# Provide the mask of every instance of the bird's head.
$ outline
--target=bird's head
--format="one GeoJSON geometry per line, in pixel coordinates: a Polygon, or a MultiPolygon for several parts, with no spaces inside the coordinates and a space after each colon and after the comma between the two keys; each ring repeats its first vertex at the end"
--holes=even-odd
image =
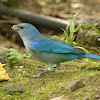
{"type": "Polygon", "coordinates": [[[16,31],[20,34],[21,37],[32,37],[30,36],[35,37],[39,35],[40,35],[40,33],[32,24],[26,23],[20,23],[22,24],[14,25],[13,25],[12,29],[16,31]]]}

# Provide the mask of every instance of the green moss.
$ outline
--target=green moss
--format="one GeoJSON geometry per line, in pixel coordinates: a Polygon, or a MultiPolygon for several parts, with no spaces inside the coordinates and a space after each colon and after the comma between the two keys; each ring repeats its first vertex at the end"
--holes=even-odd
{"type": "MultiPolygon", "coordinates": [[[[49,99],[63,95],[64,95],[64,100],[66,100],[66,98],[69,100],[82,100],[86,98],[90,99],[88,100],[93,100],[94,96],[96,95],[96,91],[99,91],[100,89],[100,79],[99,81],[100,75],[100,71],[96,69],[94,70],[87,70],[90,68],[95,67],[99,67],[100,65],[100,61],[98,60],[97,60],[86,58],[77,59],[72,61],[62,63],[60,68],[55,70],[55,71],[48,73],[43,76],[39,78],[31,78],[30,76],[37,74],[38,74],[40,69],[44,69],[48,67],[49,66],[36,60],[29,56],[28,59],[26,56],[21,58],[19,57],[15,57],[15,59],[13,54],[13,58],[12,60],[16,59],[19,62],[20,60],[20,63],[11,63],[8,61],[6,65],[10,64],[9,65],[9,67],[7,67],[5,66],[8,73],[10,77],[10,79],[9,81],[5,81],[0,83],[0,96],[1,100],[49,100],[49,99]],[[1,88],[7,84],[9,83],[13,83],[20,84],[23,88],[24,92],[22,93],[14,93],[11,95],[10,95],[3,91],[2,90],[1,88]],[[70,89],[66,89],[67,84],[68,84],[76,80],[78,80],[81,79],[85,85],[85,87],[84,87],[72,92],[71,91],[70,89]],[[81,72],[81,68],[84,67],[85,65],[85,67],[81,72]],[[24,67],[19,67],[22,66],[24,67]]],[[[94,53],[98,50],[95,48],[88,48],[91,50],[88,50],[94,53]]],[[[21,56],[23,56],[22,54],[21,56]]]]}

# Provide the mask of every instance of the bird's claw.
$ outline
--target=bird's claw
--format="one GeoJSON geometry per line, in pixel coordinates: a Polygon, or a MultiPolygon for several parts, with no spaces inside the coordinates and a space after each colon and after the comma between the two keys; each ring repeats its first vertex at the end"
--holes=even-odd
{"type": "Polygon", "coordinates": [[[37,78],[41,76],[38,74],[36,75],[31,76],[31,78],[37,78]]]}
{"type": "Polygon", "coordinates": [[[31,76],[31,78],[37,78],[43,75],[48,72],[49,72],[48,68],[47,70],[45,70],[42,72],[36,75],[31,76]]]}

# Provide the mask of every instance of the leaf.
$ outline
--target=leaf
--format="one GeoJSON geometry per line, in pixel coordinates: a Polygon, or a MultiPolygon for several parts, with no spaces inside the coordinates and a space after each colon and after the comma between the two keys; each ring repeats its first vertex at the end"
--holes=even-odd
{"type": "Polygon", "coordinates": [[[82,27],[83,23],[80,23],[78,27],[73,31],[76,32],[82,27]]]}
{"type": "Polygon", "coordinates": [[[75,25],[76,17],[78,14],[77,12],[73,17],[70,27],[70,33],[69,38],[71,41],[75,30],[75,25]]]}
{"type": "Polygon", "coordinates": [[[78,48],[84,51],[84,52],[88,53],[90,52],[83,47],[77,46],[74,47],[77,48],[78,48]]]}
{"type": "Polygon", "coordinates": [[[73,33],[75,28],[75,25],[76,17],[78,14],[77,12],[73,17],[70,27],[70,33],[73,33]]]}
{"type": "Polygon", "coordinates": [[[61,42],[61,38],[59,36],[55,35],[51,36],[50,38],[57,40],[60,40],[61,42]]]}
{"type": "Polygon", "coordinates": [[[81,23],[84,23],[88,25],[93,28],[96,32],[100,34],[100,31],[91,24],[88,22],[84,21],[81,23]]]}
{"type": "Polygon", "coordinates": [[[70,28],[70,23],[68,23],[66,29],[67,34],[68,33],[70,28]]]}
{"type": "Polygon", "coordinates": [[[67,32],[62,28],[61,29],[63,30],[66,37],[66,41],[64,41],[68,44],[72,43],[71,42],[71,40],[70,40],[67,32]]]}

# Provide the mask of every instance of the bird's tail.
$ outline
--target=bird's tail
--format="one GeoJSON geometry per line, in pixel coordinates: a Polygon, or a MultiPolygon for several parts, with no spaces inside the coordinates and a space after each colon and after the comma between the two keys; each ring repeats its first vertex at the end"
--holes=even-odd
{"type": "Polygon", "coordinates": [[[82,57],[86,57],[96,59],[100,59],[100,56],[92,54],[87,53],[83,55],[79,55],[82,57]]]}

